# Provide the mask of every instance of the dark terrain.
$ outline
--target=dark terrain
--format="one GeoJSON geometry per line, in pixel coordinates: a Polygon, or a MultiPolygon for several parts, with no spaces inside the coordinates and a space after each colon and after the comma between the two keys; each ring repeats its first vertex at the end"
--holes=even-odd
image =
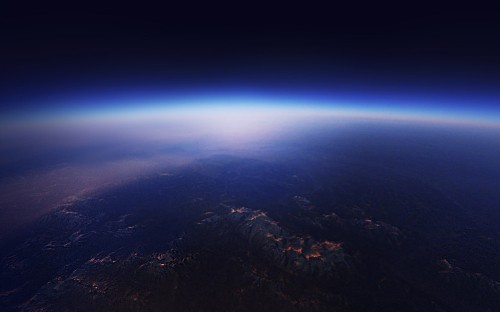
{"type": "Polygon", "coordinates": [[[367,163],[360,167],[345,159],[334,164],[323,162],[306,165],[303,159],[290,159],[281,163],[224,156],[214,156],[173,171],[68,204],[47,215],[4,245],[1,263],[1,303],[3,310],[52,311],[137,311],[165,310],[196,311],[272,310],[291,311],[496,311],[500,305],[500,236],[498,231],[476,225],[491,223],[450,198],[449,194],[402,171],[383,170],[367,163]]]}

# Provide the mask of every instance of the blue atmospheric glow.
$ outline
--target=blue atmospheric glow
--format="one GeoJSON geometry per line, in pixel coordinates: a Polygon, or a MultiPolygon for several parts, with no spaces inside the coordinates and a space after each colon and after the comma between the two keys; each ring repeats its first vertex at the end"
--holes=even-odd
{"type": "Polygon", "coordinates": [[[76,98],[59,99],[54,105],[40,105],[40,109],[36,110],[16,112],[11,114],[4,114],[3,119],[8,121],[34,119],[55,119],[59,120],[75,118],[116,118],[122,116],[130,117],[148,114],[153,115],[169,111],[178,110],[190,111],[225,108],[229,109],[268,108],[279,109],[284,111],[298,109],[303,111],[334,112],[355,117],[365,117],[385,119],[409,119],[438,122],[440,121],[455,122],[492,126],[496,127],[500,125],[500,109],[490,104],[481,106],[476,103],[464,103],[457,100],[450,100],[437,102],[427,99],[413,99],[409,100],[403,98],[389,99],[381,97],[374,97],[370,100],[366,96],[355,99],[340,95],[324,94],[295,94],[290,92],[281,94],[267,92],[237,92],[233,91],[224,92],[194,92],[162,94],[158,92],[149,95],[131,92],[118,95],[99,95],[76,98]]]}

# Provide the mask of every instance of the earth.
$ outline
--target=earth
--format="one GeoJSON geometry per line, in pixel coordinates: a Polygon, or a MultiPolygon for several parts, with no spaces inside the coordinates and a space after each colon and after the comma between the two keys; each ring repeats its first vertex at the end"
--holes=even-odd
{"type": "MultiPolygon", "coordinates": [[[[375,122],[354,126],[345,126],[340,132],[321,128],[255,148],[250,145],[248,154],[219,151],[202,155],[186,147],[183,153],[190,154],[192,160],[173,166],[167,166],[107,188],[79,194],[20,225],[3,231],[0,249],[0,304],[3,311],[379,311],[498,311],[500,304],[500,151],[498,130],[446,125],[375,122]]],[[[4,176],[29,175],[33,158],[2,167],[4,176]]],[[[74,164],[82,161],[84,151],[80,149],[73,153],[74,164]]]]}

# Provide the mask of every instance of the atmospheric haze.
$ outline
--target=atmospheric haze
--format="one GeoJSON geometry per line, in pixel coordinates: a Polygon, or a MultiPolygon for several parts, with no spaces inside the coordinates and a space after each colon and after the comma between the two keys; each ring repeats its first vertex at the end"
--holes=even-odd
{"type": "Polygon", "coordinates": [[[16,115],[5,118],[0,127],[2,183],[1,209],[3,229],[1,235],[5,235],[57,206],[80,196],[88,196],[157,173],[186,164],[198,159],[221,154],[272,160],[284,158],[292,152],[297,158],[311,147],[304,142],[317,142],[326,146],[335,146],[365,136],[373,136],[376,141],[380,129],[395,129],[407,132],[411,140],[411,129],[435,129],[436,133],[469,129],[475,133],[486,133],[494,137],[498,136],[499,128],[498,123],[474,117],[445,117],[427,112],[418,114],[376,109],[364,110],[355,107],[327,105],[302,104],[260,100],[256,102],[241,99],[210,101],[200,99],[195,103],[175,105],[150,105],[115,107],[72,111],[44,111],[27,115],[16,115]],[[371,135],[366,128],[379,129],[371,135]]]}

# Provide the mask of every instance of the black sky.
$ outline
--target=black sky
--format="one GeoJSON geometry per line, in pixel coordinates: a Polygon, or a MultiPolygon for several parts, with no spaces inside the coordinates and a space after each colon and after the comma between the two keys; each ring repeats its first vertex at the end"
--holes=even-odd
{"type": "Polygon", "coordinates": [[[48,6],[44,2],[36,5],[20,4],[14,8],[4,3],[0,8],[1,37],[0,54],[0,95],[3,105],[9,105],[16,99],[27,99],[45,94],[88,87],[106,88],[118,85],[176,83],[180,85],[221,83],[306,85],[342,80],[364,84],[397,85],[411,84],[455,88],[459,86],[492,91],[498,86],[500,69],[500,8],[452,4],[401,3],[388,5],[359,3],[323,6],[303,3],[299,5],[287,3],[269,5],[243,4],[235,2],[231,5],[221,5],[189,3],[183,6],[166,4],[160,6],[149,4],[93,6],[71,4],[48,6]]]}

